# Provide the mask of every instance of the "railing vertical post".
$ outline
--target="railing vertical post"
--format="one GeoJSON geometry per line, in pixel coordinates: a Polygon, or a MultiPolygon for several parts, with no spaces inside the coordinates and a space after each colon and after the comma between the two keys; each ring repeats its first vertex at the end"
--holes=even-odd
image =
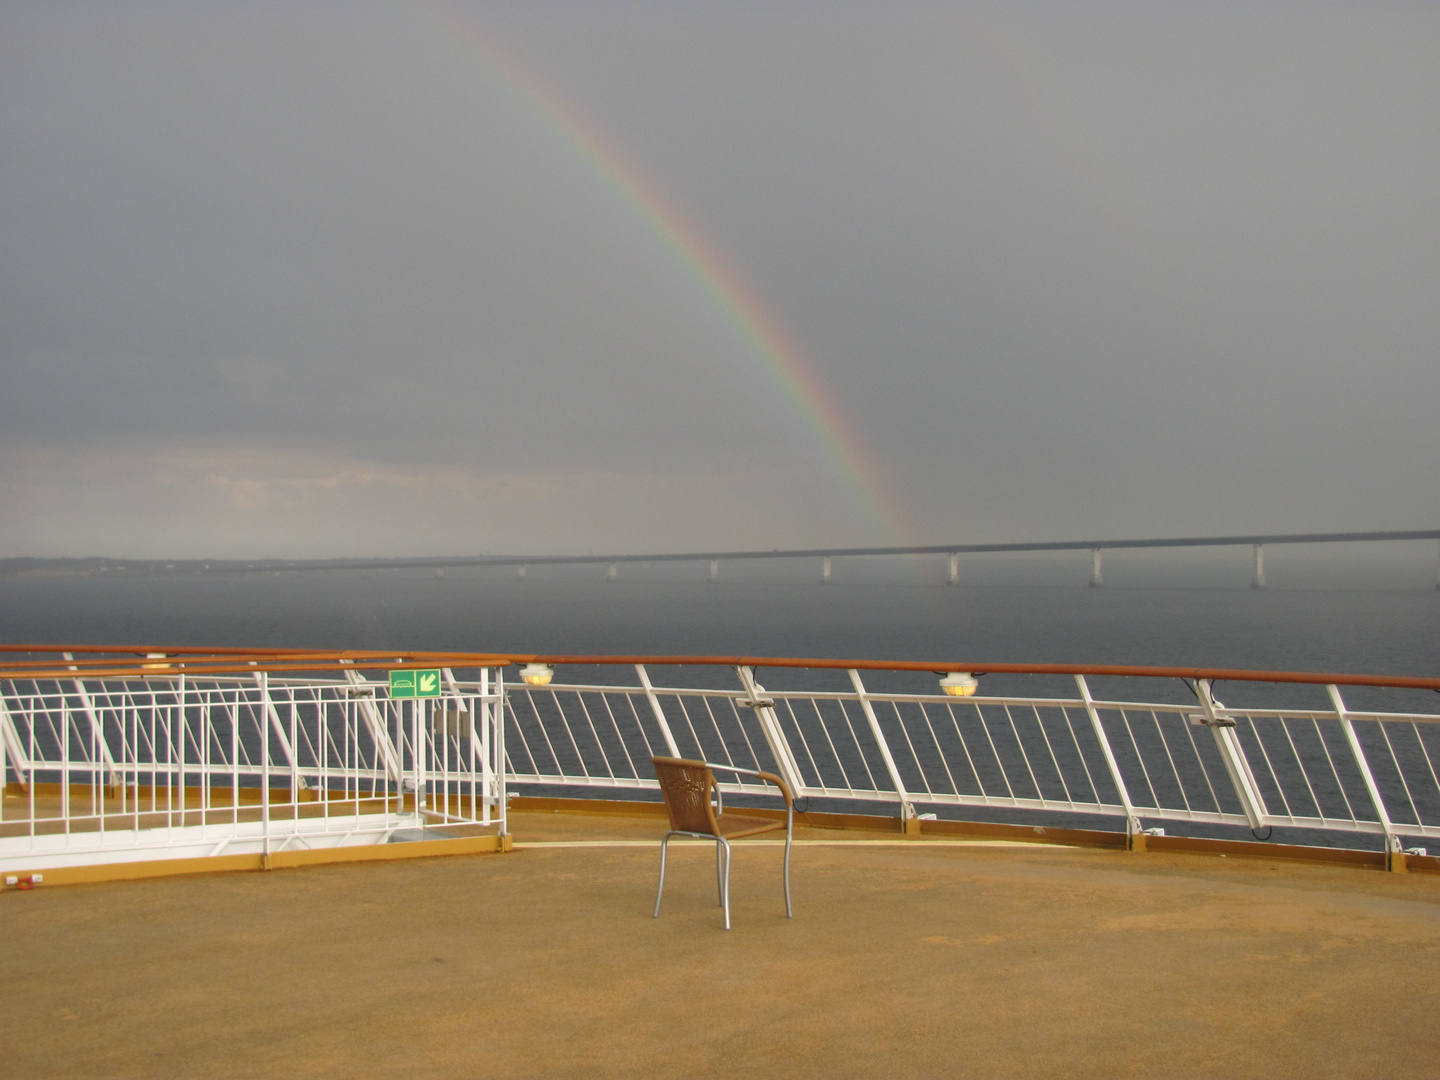
{"type": "Polygon", "coordinates": [[[495,671],[493,713],[493,749],[496,805],[499,819],[499,834],[502,840],[502,850],[509,850],[503,845],[508,844],[508,802],[505,739],[505,722],[506,700],[504,686],[504,667],[496,666],[495,671]]]}
{"type": "Polygon", "coordinates": [[[677,758],[681,756],[676,742],[663,712],[657,696],[649,679],[648,674],[644,665],[636,664],[635,668],[646,694],[651,709],[671,756],[677,758]]]}
{"type": "Polygon", "coordinates": [[[1208,680],[1196,679],[1195,690],[1203,711],[1205,719],[1252,831],[1266,824],[1268,812],[1232,721],[1221,722],[1217,709],[1224,709],[1214,698],[1208,680]]]}
{"type": "MultiPolygon", "coordinates": [[[[231,799],[232,811],[231,824],[236,835],[241,819],[240,786],[240,744],[239,731],[245,695],[244,690],[237,686],[235,705],[231,713],[230,738],[229,752],[231,768],[231,799]]],[[[123,725],[122,720],[122,753],[124,744],[123,725]]],[[[123,808],[123,788],[122,790],[122,810],[123,808]]]]}
{"type": "Polygon", "coordinates": [[[1401,871],[1406,869],[1405,858],[1383,800],[1355,731],[1348,711],[1336,685],[1330,684],[1326,688],[1336,714],[1361,773],[1365,785],[1383,829],[1386,852],[1386,866],[1388,870],[1401,871]]]}
{"type": "Polygon", "coordinates": [[[186,674],[182,669],[177,680],[176,727],[178,731],[177,771],[176,771],[179,807],[179,822],[182,829],[186,824],[186,797],[185,774],[187,722],[186,711],[186,674]]]}
{"type": "Polygon", "coordinates": [[[419,697],[411,699],[412,757],[414,793],[414,814],[422,829],[425,825],[425,820],[422,814],[422,794],[425,783],[425,753],[423,713],[428,701],[419,697]]]}
{"type": "Polygon", "coordinates": [[[68,700],[62,696],[61,701],[62,720],[60,752],[61,757],[60,764],[61,783],[60,788],[60,808],[63,830],[67,835],[70,831],[71,820],[70,793],[70,712],[68,700]]]}
{"type": "Polygon", "coordinates": [[[406,744],[404,718],[404,700],[387,697],[382,716],[386,738],[393,746],[395,751],[395,802],[394,813],[397,818],[403,816],[405,792],[405,750],[406,744]]]}
{"type": "Polygon", "coordinates": [[[735,669],[754,706],[754,711],[768,745],[776,761],[778,772],[797,798],[801,796],[807,787],[779,721],[773,706],[759,704],[765,700],[764,691],[754,679],[752,668],[740,666],[735,669]]]}
{"type": "Polygon", "coordinates": [[[203,689],[198,692],[198,709],[199,713],[197,737],[199,758],[197,764],[200,768],[199,785],[200,824],[203,828],[209,821],[208,811],[211,804],[211,745],[210,730],[211,696],[203,689]]]}
{"type": "Polygon", "coordinates": [[[895,787],[901,810],[906,832],[918,831],[918,820],[913,802],[903,782],[890,749],[881,729],[858,670],[847,669],[853,687],[873,737],[876,741],[888,774],[895,787]]]}
{"type": "MultiPolygon", "coordinates": [[[[289,800],[294,808],[293,817],[298,827],[301,780],[299,772],[298,759],[295,748],[299,746],[299,713],[296,695],[293,690],[289,697],[288,708],[290,722],[288,737],[288,760],[290,767],[290,785],[289,800]]],[[[323,703],[319,701],[317,694],[316,710],[323,710],[323,703]]]]}
{"type": "Polygon", "coordinates": [[[270,778],[269,726],[272,708],[268,688],[268,672],[261,671],[255,674],[262,696],[262,718],[258,726],[260,737],[260,751],[262,770],[261,810],[262,814],[262,867],[267,870],[271,869],[270,778]]]}
{"type": "Polygon", "coordinates": [[[1126,824],[1127,848],[1133,851],[1145,851],[1145,844],[1143,828],[1130,797],[1098,712],[1084,676],[1076,674],[1075,680],[1096,737],[1125,812],[1126,824]]]}
{"type": "Polygon", "coordinates": [[[479,757],[481,798],[480,817],[481,825],[491,824],[492,791],[493,777],[490,760],[492,711],[489,699],[490,668],[480,668],[479,673],[479,694],[477,700],[480,717],[477,734],[475,710],[471,710],[470,720],[471,756],[471,768],[473,773],[477,752],[479,757]]]}

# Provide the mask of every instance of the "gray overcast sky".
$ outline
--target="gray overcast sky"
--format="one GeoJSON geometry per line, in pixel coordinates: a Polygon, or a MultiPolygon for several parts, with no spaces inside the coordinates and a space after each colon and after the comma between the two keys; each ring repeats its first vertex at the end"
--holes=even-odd
{"type": "Polygon", "coordinates": [[[0,554],[294,556],[640,550],[1432,527],[1440,499],[1440,6],[1432,3],[627,3],[20,3],[0,1],[0,554]],[[838,452],[705,285],[522,83],[554,92],[707,236],[803,352],[854,428],[848,452],[838,452]],[[877,508],[846,459],[869,455],[890,506],[877,508]],[[499,46],[525,74],[497,68],[470,35],[499,46]]]}

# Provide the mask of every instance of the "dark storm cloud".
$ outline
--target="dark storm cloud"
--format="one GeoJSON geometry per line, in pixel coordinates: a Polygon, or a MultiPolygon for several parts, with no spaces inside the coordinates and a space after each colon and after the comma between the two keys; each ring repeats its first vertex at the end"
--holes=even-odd
{"type": "Polygon", "coordinates": [[[1046,538],[1078,535],[1405,527],[1431,523],[1436,496],[1440,249],[1440,12],[1421,5],[486,4],[452,9],[508,47],[637,162],[722,247],[804,347],[875,453],[910,522],[878,521],[776,381],[646,224],[430,10],[406,5],[8,5],[0,6],[0,536],[5,552],[327,553],[886,542],[898,527],[922,541],[1046,538]]]}

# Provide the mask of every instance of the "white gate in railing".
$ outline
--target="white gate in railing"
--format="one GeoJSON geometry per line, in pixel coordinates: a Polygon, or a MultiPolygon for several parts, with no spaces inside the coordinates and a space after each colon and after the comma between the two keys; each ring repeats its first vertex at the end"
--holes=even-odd
{"type": "MultiPolygon", "coordinates": [[[[656,687],[641,666],[638,686],[519,686],[508,693],[508,767],[511,783],[606,789],[656,789],[649,757],[663,753],[780,773],[801,797],[893,803],[906,818],[926,807],[981,807],[1118,816],[1131,832],[1170,821],[1230,825],[1259,830],[1282,827],[1384,835],[1387,847],[1398,851],[1402,836],[1440,837],[1440,715],[1350,712],[1336,686],[1329,687],[1330,711],[1227,709],[1215,701],[1206,682],[1196,682],[1197,703],[1189,705],[1094,700],[1084,676],[1076,676],[1077,698],[1015,698],[871,693],[856,670],[850,670],[850,691],[771,691],[762,689],[749,669],[737,668],[741,686],[734,690],[656,687]]],[[[764,786],[724,783],[725,790],[762,793],[764,786]]]]}
{"type": "Polygon", "coordinates": [[[0,814],[0,868],[44,869],[49,867],[372,844],[449,827],[504,825],[505,788],[501,669],[461,686],[446,669],[440,698],[390,699],[386,682],[369,682],[360,671],[345,671],[345,680],[281,677],[258,671],[252,676],[187,678],[184,673],[128,679],[41,679],[0,682],[0,773],[7,782],[0,814]]]}

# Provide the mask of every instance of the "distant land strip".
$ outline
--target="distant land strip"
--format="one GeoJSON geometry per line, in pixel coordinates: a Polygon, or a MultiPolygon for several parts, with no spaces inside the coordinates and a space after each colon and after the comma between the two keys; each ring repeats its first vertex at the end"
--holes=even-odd
{"type": "Polygon", "coordinates": [[[1423,530],[1239,535],[1137,539],[1086,540],[975,544],[947,544],[899,547],[854,547],[584,555],[493,555],[375,558],[225,560],[221,559],[129,559],[105,557],[69,558],[20,557],[0,559],[0,574],[171,573],[260,573],[343,570],[432,569],[455,567],[516,567],[521,566],[715,561],[872,556],[899,556],[1224,546],[1372,542],[1440,539],[1440,529],[1423,530]]]}

